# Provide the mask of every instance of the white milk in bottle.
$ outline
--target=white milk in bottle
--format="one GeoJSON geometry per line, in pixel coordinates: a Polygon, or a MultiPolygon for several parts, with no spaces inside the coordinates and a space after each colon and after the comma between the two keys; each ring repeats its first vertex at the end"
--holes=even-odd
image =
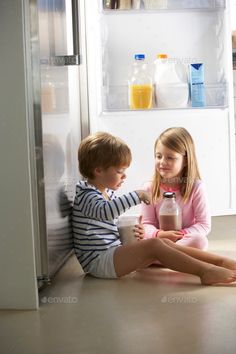
{"type": "Polygon", "coordinates": [[[178,60],[174,58],[168,58],[166,54],[158,54],[156,59],[154,63],[155,65],[154,81],[155,89],[155,96],[156,104],[158,108],[182,108],[187,107],[188,103],[189,95],[188,78],[188,74],[187,69],[183,63],[178,60]]]}

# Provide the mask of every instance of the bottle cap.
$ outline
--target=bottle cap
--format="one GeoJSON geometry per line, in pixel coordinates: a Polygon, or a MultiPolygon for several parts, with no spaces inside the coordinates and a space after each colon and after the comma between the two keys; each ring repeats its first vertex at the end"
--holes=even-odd
{"type": "Polygon", "coordinates": [[[135,60],[144,60],[145,58],[145,54],[135,54],[134,56],[135,60]]]}
{"type": "Polygon", "coordinates": [[[164,198],[175,198],[175,196],[176,196],[174,192],[164,192],[163,195],[164,198]]]}
{"type": "Polygon", "coordinates": [[[157,58],[160,59],[167,59],[168,58],[167,54],[157,54],[157,58]]]}

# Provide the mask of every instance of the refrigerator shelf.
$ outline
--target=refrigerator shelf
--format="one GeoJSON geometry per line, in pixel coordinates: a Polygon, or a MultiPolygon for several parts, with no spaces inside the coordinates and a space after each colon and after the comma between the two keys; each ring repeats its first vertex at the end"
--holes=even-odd
{"type": "MultiPolygon", "coordinates": [[[[115,86],[103,87],[103,111],[138,111],[129,109],[128,94],[128,84],[123,86],[115,86]]],[[[206,100],[206,107],[200,107],[200,109],[213,108],[227,108],[228,104],[227,85],[225,84],[205,84],[206,100]]],[[[197,107],[192,107],[190,101],[187,107],[176,107],[160,108],[156,103],[152,110],[169,109],[194,109],[197,107]]]]}
{"type": "Polygon", "coordinates": [[[145,12],[170,11],[183,11],[187,10],[210,11],[215,11],[225,9],[226,5],[226,0],[167,0],[169,1],[164,0],[160,1],[150,0],[143,0],[140,4],[140,8],[128,7],[126,9],[122,8],[123,9],[119,8],[119,3],[117,8],[109,8],[109,1],[103,1],[103,5],[101,8],[103,13],[108,14],[114,14],[136,13],[145,12]],[[107,7],[105,6],[107,2],[107,7]]]}

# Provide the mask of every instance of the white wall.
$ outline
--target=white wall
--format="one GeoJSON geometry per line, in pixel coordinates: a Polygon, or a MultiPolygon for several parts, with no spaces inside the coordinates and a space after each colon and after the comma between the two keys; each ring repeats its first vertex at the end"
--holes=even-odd
{"type": "Polygon", "coordinates": [[[0,0],[0,7],[0,123],[0,173],[1,177],[0,192],[0,222],[1,226],[0,237],[0,281],[1,285],[0,298],[0,308],[17,309],[35,309],[38,305],[34,252],[31,183],[29,160],[30,153],[29,148],[28,123],[29,116],[27,111],[26,82],[25,72],[26,68],[25,55],[23,16],[23,0],[0,0]]]}

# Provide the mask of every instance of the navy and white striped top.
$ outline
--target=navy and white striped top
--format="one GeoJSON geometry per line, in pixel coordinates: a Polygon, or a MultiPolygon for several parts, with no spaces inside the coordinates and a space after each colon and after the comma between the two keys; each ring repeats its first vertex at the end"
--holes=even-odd
{"type": "Polygon", "coordinates": [[[136,192],[131,192],[116,198],[113,191],[107,190],[110,200],[108,201],[103,197],[102,193],[93,186],[84,181],[79,181],[76,186],[76,195],[74,201],[72,219],[74,243],[75,251],[78,259],[84,271],[89,271],[89,267],[96,258],[104,251],[105,251],[111,247],[120,245],[119,235],[116,223],[119,215],[120,215],[133,206],[140,204],[140,200],[136,192]]]}

